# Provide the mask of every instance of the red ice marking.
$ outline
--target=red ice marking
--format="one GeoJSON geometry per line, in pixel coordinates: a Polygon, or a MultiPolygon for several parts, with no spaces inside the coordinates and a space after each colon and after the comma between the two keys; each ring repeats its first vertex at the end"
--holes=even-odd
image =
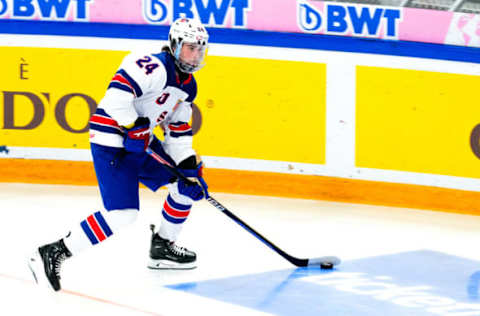
{"type": "Polygon", "coordinates": [[[90,226],[94,232],[96,236],[99,240],[100,242],[106,239],[106,237],[97,222],[93,216],[94,215],[90,215],[87,219],[88,222],[90,226]]]}
{"type": "MultiPolygon", "coordinates": [[[[72,291],[64,289],[60,290],[62,291],[56,293],[61,293],[76,296],[85,299],[91,300],[102,303],[110,305],[127,309],[133,311],[142,313],[147,315],[158,316],[163,316],[160,314],[156,313],[136,308],[137,307],[129,306],[124,304],[118,303],[104,299],[87,295],[82,293],[72,291]]],[[[12,276],[0,273],[0,277],[17,281],[24,283],[28,283],[31,284],[35,281],[31,281],[17,277],[12,276]]],[[[51,294],[54,295],[54,293],[51,294]]]]}

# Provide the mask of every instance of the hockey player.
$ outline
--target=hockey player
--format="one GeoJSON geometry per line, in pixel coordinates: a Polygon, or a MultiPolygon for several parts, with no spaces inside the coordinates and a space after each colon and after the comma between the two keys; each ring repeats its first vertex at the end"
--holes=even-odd
{"type": "Polygon", "coordinates": [[[208,33],[201,23],[193,19],[181,18],[171,23],[168,44],[158,53],[131,53],[126,56],[110,83],[106,92],[90,122],[90,140],[94,166],[105,210],[95,212],[73,227],[65,237],[55,242],[40,247],[28,261],[36,282],[47,281],[55,291],[60,290],[60,268],[64,260],[115,235],[121,228],[134,222],[139,210],[139,181],[153,191],[166,185],[169,191],[163,207],[158,231],[152,230],[149,269],[189,269],[195,267],[196,253],[178,246],[175,242],[194,202],[208,196],[207,186],[202,177],[202,163],[198,161],[196,153],[192,147],[192,130],[189,124],[192,113],[191,105],[197,94],[197,84],[192,74],[204,66],[204,58],[208,42],[208,33]],[[145,152],[147,147],[174,165],[187,177],[198,181],[188,183],[174,177],[145,152]],[[159,141],[151,131],[158,125],[164,130],[164,142],[159,141]]]}

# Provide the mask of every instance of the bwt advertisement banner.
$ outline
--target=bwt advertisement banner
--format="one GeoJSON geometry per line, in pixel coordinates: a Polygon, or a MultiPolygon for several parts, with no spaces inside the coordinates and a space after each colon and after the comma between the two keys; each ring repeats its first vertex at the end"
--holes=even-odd
{"type": "Polygon", "coordinates": [[[94,22],[137,24],[169,24],[178,17],[195,17],[210,27],[247,29],[252,30],[324,34],[434,43],[480,47],[480,16],[471,14],[408,8],[374,6],[310,0],[149,0],[136,1],[100,0],[0,0],[0,18],[7,19],[94,22]]]}

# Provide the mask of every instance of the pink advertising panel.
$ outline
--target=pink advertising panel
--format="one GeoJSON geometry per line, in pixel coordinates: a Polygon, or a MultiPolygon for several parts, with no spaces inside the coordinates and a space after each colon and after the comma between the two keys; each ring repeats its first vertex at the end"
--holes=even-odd
{"type": "Polygon", "coordinates": [[[390,7],[309,0],[144,0],[136,1],[114,0],[69,0],[59,1],[37,0],[0,0],[0,19],[8,19],[95,22],[130,24],[151,24],[168,25],[173,20],[179,17],[196,17],[208,26],[213,27],[285,32],[292,32],[373,38],[448,44],[480,47],[480,15],[397,7],[390,7]]]}

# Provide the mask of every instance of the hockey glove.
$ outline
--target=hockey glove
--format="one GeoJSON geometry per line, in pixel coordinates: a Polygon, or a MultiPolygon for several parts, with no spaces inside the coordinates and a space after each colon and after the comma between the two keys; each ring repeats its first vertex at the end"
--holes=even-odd
{"type": "Polygon", "coordinates": [[[187,178],[194,178],[200,184],[202,188],[206,198],[209,198],[208,186],[203,178],[203,161],[196,165],[196,160],[195,156],[191,156],[185,160],[180,163],[177,170],[187,178]]]}
{"type": "Polygon", "coordinates": [[[132,152],[144,152],[148,146],[150,138],[151,133],[150,128],[150,120],[145,117],[138,117],[133,126],[130,128],[125,127],[125,132],[123,144],[126,150],[132,152]]]}
{"type": "Polygon", "coordinates": [[[202,187],[197,183],[195,182],[187,182],[179,178],[178,183],[178,190],[180,194],[187,196],[193,200],[198,201],[204,198],[204,195],[202,187]]]}

